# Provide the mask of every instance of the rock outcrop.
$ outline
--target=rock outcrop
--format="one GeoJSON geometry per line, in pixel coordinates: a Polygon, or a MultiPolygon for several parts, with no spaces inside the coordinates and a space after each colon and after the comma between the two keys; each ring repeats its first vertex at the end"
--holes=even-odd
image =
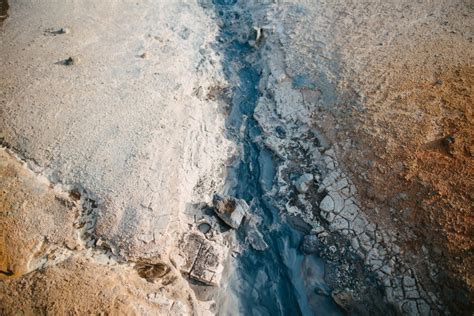
{"type": "Polygon", "coordinates": [[[232,197],[222,197],[216,193],[213,199],[213,203],[216,213],[226,224],[235,229],[238,229],[243,219],[248,212],[249,211],[249,207],[245,201],[241,199],[237,199],[232,197]]]}

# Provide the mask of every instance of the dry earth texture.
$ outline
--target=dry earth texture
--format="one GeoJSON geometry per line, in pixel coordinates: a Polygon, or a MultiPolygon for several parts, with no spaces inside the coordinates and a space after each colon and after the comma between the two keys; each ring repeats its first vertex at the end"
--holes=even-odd
{"type": "MultiPolygon", "coordinates": [[[[245,63],[259,66],[258,99],[253,117],[262,131],[259,140],[281,161],[266,196],[281,204],[281,214],[300,216],[311,231],[304,240],[327,246],[327,252],[341,262],[353,252],[382,289],[383,303],[370,302],[378,312],[391,305],[390,313],[409,315],[471,315],[474,311],[474,141],[473,68],[474,3],[468,0],[396,1],[289,0],[285,1],[36,1],[18,0],[8,3],[0,0],[0,249],[0,314],[78,314],[197,315],[217,314],[227,295],[222,285],[231,280],[227,274],[240,250],[235,234],[244,218],[253,225],[251,246],[263,252],[268,246],[250,214],[253,201],[227,200],[221,215],[210,212],[214,192],[224,192],[225,183],[236,181],[226,171],[242,150],[227,135],[231,77],[226,73],[225,56],[216,46],[225,23],[238,28],[246,45],[256,52],[245,57],[245,63]],[[229,19],[219,21],[217,6],[236,6],[229,19]],[[248,18],[254,24],[241,27],[241,17],[248,18]]],[[[352,266],[334,285],[333,299],[349,313],[362,313],[359,307],[373,298],[356,282],[342,280],[356,269],[352,266]],[[361,300],[357,310],[351,308],[350,296],[361,300]]],[[[314,288],[310,288],[306,296],[314,298],[314,288]]]]}
{"type": "Polygon", "coordinates": [[[421,272],[422,278],[431,279],[452,309],[468,314],[472,311],[474,298],[473,221],[474,164],[473,43],[474,7],[471,1],[440,1],[415,3],[407,1],[370,2],[318,1],[304,4],[314,9],[304,18],[314,23],[309,33],[305,22],[294,24],[294,38],[289,39],[291,53],[299,62],[298,67],[308,67],[308,73],[325,72],[333,76],[339,98],[332,107],[323,109],[315,115],[315,122],[338,147],[337,153],[359,190],[359,199],[364,204],[367,215],[381,227],[395,228],[401,238],[405,257],[409,265],[421,272]],[[318,64],[314,64],[313,54],[321,54],[322,65],[335,64],[334,70],[327,72],[318,64]],[[316,52],[313,45],[305,48],[305,43],[320,43],[316,52]]]}

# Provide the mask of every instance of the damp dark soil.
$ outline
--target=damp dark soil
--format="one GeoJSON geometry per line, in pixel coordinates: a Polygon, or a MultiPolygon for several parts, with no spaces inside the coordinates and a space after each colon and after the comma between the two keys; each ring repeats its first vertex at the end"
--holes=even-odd
{"type": "MultiPolygon", "coordinates": [[[[261,63],[259,49],[249,44],[252,34],[252,13],[239,9],[235,1],[215,1],[213,8],[221,26],[215,49],[222,55],[225,74],[232,87],[231,109],[226,124],[228,137],[234,140],[242,148],[239,162],[229,172],[229,194],[245,200],[251,207],[252,215],[260,219],[260,223],[257,227],[269,247],[262,251],[248,247],[237,257],[235,271],[229,277],[227,285],[237,301],[233,303],[239,307],[237,313],[263,315],[311,315],[315,313],[327,315],[339,315],[341,311],[328,295],[318,296],[318,311],[313,311],[305,293],[302,269],[306,264],[304,254],[300,251],[299,246],[303,237],[303,233],[293,228],[281,216],[265,193],[272,188],[276,169],[276,163],[272,154],[257,141],[262,132],[253,115],[260,93],[258,86],[261,79],[261,63]]],[[[320,273],[319,279],[322,288],[328,287],[324,283],[324,262],[315,256],[312,264],[320,273]]],[[[239,230],[238,237],[240,243],[245,244],[248,231],[253,229],[247,220],[239,230]]],[[[225,310],[221,307],[220,313],[231,312],[225,310]]]]}

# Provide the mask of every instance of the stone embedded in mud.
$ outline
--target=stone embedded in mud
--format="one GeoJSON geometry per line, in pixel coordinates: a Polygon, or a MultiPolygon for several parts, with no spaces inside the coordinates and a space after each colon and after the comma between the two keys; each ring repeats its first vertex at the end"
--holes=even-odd
{"type": "Polygon", "coordinates": [[[213,199],[213,203],[215,212],[226,224],[235,229],[239,228],[240,225],[245,215],[249,209],[248,204],[244,200],[231,197],[222,197],[216,193],[213,199]]]}
{"type": "Polygon", "coordinates": [[[296,189],[301,193],[306,193],[308,190],[310,185],[314,178],[312,174],[307,174],[304,174],[297,179],[295,183],[296,189]]]}
{"type": "Polygon", "coordinates": [[[64,28],[61,28],[58,30],[58,34],[66,34],[70,33],[70,29],[66,27],[62,27],[64,28]]]}
{"type": "Polygon", "coordinates": [[[246,239],[255,250],[259,251],[263,251],[267,249],[268,248],[268,244],[264,241],[263,235],[257,230],[252,230],[247,233],[247,235],[246,239]]]}
{"type": "Polygon", "coordinates": [[[208,240],[200,233],[194,231],[187,234],[183,237],[183,241],[180,245],[180,249],[185,258],[184,265],[180,266],[180,270],[191,278],[208,285],[217,286],[219,285],[223,268],[222,262],[226,255],[226,250],[222,245],[208,240]]]}
{"type": "Polygon", "coordinates": [[[81,60],[77,57],[72,57],[72,56],[68,58],[63,61],[63,64],[67,66],[77,65],[80,61],[81,60]]]}
{"type": "Polygon", "coordinates": [[[321,251],[322,244],[316,235],[308,235],[304,236],[303,241],[301,245],[301,250],[306,254],[314,254],[319,253],[320,249],[321,251]]]}

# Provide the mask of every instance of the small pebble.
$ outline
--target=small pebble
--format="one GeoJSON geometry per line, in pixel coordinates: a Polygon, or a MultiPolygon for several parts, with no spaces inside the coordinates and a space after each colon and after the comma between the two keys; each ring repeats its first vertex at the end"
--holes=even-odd
{"type": "Polygon", "coordinates": [[[75,65],[79,63],[79,58],[77,57],[71,57],[67,58],[64,62],[64,65],[70,66],[75,65]]]}
{"type": "Polygon", "coordinates": [[[59,29],[58,34],[66,34],[70,33],[70,29],[65,27],[66,28],[63,28],[59,29]]]}

